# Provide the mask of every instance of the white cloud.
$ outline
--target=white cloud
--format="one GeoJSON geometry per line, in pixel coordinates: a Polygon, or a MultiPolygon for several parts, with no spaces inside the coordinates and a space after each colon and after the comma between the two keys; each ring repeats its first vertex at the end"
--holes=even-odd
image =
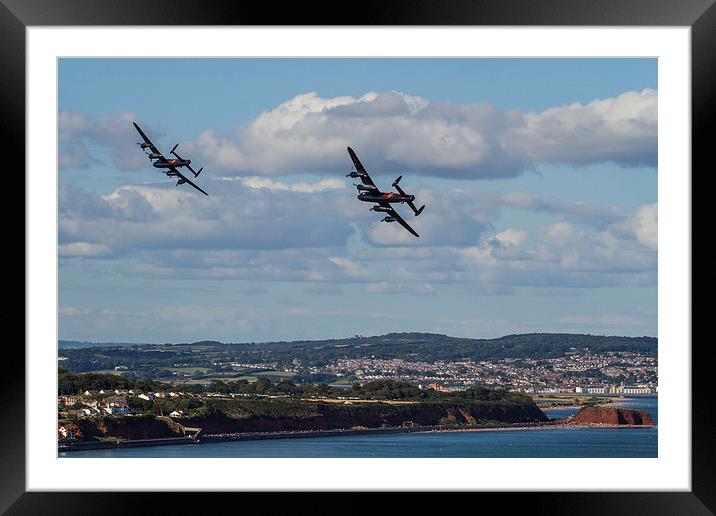
{"type": "Polygon", "coordinates": [[[248,249],[306,247],[332,245],[343,245],[353,231],[332,191],[319,184],[318,190],[309,196],[293,191],[245,188],[239,184],[223,183],[221,189],[213,189],[210,197],[200,196],[189,190],[177,188],[170,184],[156,186],[142,185],[125,186],[101,197],[70,189],[60,189],[59,239],[62,249],[68,253],[108,251],[115,255],[134,252],[141,249],[248,249]],[[92,249],[79,243],[93,244],[92,249]]]}
{"type": "Polygon", "coordinates": [[[492,254],[492,248],[488,246],[485,247],[475,246],[457,249],[456,254],[466,262],[472,266],[475,266],[479,268],[487,268],[496,266],[498,263],[497,259],[492,254]]]}
{"type": "Polygon", "coordinates": [[[107,255],[110,253],[110,248],[103,244],[84,242],[73,242],[66,244],[60,244],[58,247],[59,256],[64,257],[99,257],[107,255]]]}
{"type": "Polygon", "coordinates": [[[271,190],[289,191],[305,193],[313,193],[328,190],[342,189],[346,188],[346,182],[339,179],[330,178],[311,183],[300,182],[292,184],[273,180],[269,178],[256,176],[240,178],[243,185],[254,189],[261,189],[263,188],[271,190]]]}
{"type": "Polygon", "coordinates": [[[58,308],[58,315],[63,316],[68,316],[68,317],[80,315],[86,315],[90,313],[90,310],[86,309],[82,309],[70,306],[63,306],[58,308]]]}
{"type": "Polygon", "coordinates": [[[92,165],[96,165],[101,164],[101,161],[94,157],[83,140],[78,139],[66,144],[60,144],[60,150],[58,158],[58,165],[60,169],[71,168],[87,169],[92,165]]]}
{"type": "Polygon", "coordinates": [[[494,240],[498,242],[501,246],[506,248],[511,247],[519,246],[526,239],[527,235],[527,230],[520,230],[508,229],[499,233],[494,236],[494,240]]]}
{"type": "Polygon", "coordinates": [[[385,224],[377,214],[373,216],[372,230],[367,234],[372,243],[389,246],[400,245],[419,247],[426,245],[464,245],[478,242],[482,234],[495,219],[499,211],[499,200],[496,196],[476,191],[457,191],[433,189],[422,189],[412,190],[409,186],[402,184],[403,188],[416,195],[416,202],[418,206],[425,204],[426,208],[418,217],[414,216],[410,210],[399,205],[395,208],[405,220],[421,236],[417,239],[396,222],[385,224]]]}
{"type": "Polygon", "coordinates": [[[376,172],[395,173],[408,166],[413,173],[447,177],[478,178],[515,176],[539,162],[578,164],[611,161],[624,165],[656,165],[657,93],[653,89],[639,92],[627,92],[615,98],[595,100],[585,105],[579,103],[551,108],[539,113],[504,112],[489,104],[430,103],[425,99],[398,92],[370,93],[358,99],[350,97],[322,98],[313,93],[298,95],[237,130],[235,136],[197,142],[196,151],[203,152],[204,160],[233,173],[257,172],[269,175],[294,172],[339,170],[347,161],[345,147],[349,145],[355,148],[367,168],[376,172]]]}
{"type": "MultiPolygon", "coordinates": [[[[129,112],[110,113],[95,119],[90,118],[83,114],[69,111],[61,111],[58,118],[59,150],[59,168],[87,168],[91,165],[102,163],[89,148],[100,146],[109,150],[113,164],[121,170],[139,170],[147,166],[148,162],[146,155],[140,151],[136,143],[140,137],[131,123],[138,120],[136,114],[129,112]]],[[[157,135],[157,131],[152,131],[150,127],[144,127],[147,132],[157,135]]]]}
{"type": "MultiPolygon", "coordinates": [[[[262,281],[301,281],[315,285],[365,282],[367,291],[387,293],[392,289],[429,294],[437,284],[479,285],[482,290],[496,290],[520,286],[567,287],[630,284],[647,285],[656,283],[656,247],[645,245],[655,230],[656,206],[645,206],[631,213],[612,212],[595,205],[591,211],[609,213],[601,223],[584,223],[572,214],[574,205],[552,203],[551,213],[563,220],[528,230],[518,226],[495,230],[503,206],[513,206],[518,196],[491,194],[477,191],[417,190],[418,198],[429,205],[419,218],[398,207],[421,235],[419,240],[395,224],[384,224],[361,203],[344,200],[331,188],[310,194],[273,185],[274,179],[258,178],[272,182],[268,188],[247,188],[243,181],[227,181],[209,198],[170,186],[125,186],[101,197],[69,188],[60,188],[60,257],[106,258],[127,257],[119,266],[123,274],[159,278],[244,279],[262,281]]],[[[542,211],[550,202],[535,196],[523,209],[542,211]]]]}
{"type": "Polygon", "coordinates": [[[347,258],[341,257],[333,256],[328,258],[328,261],[332,263],[342,269],[348,276],[359,277],[363,277],[367,275],[367,270],[360,264],[354,261],[347,258]]]}
{"type": "Polygon", "coordinates": [[[531,162],[567,163],[577,165],[603,161],[612,161],[625,165],[656,165],[658,105],[658,95],[655,90],[645,89],[641,91],[624,92],[616,98],[598,99],[583,105],[579,103],[550,108],[540,113],[528,113],[523,116],[523,123],[512,129],[508,137],[515,148],[521,150],[531,162]]]}
{"type": "Polygon", "coordinates": [[[602,227],[585,225],[581,226],[565,221],[545,225],[538,229],[536,236],[529,242],[527,231],[509,229],[487,238],[485,242],[479,245],[456,248],[455,253],[461,266],[481,281],[493,284],[551,287],[567,286],[652,285],[656,283],[657,248],[649,248],[636,241],[632,233],[624,230],[636,216],[632,213],[620,214],[616,223],[602,227]]]}
{"type": "Polygon", "coordinates": [[[559,248],[564,248],[580,240],[584,237],[584,233],[572,224],[567,222],[560,222],[544,227],[541,231],[541,237],[542,241],[556,246],[559,248]]]}
{"type": "Polygon", "coordinates": [[[656,203],[643,206],[634,213],[627,223],[631,229],[637,241],[650,248],[656,250],[658,246],[658,205],[656,203]]]}
{"type": "Polygon", "coordinates": [[[59,138],[61,143],[71,140],[75,136],[85,133],[90,129],[92,122],[86,115],[80,113],[67,111],[61,111],[58,116],[58,122],[59,138]]]}
{"type": "MultiPolygon", "coordinates": [[[[402,173],[407,167],[412,173],[443,177],[474,179],[516,176],[539,163],[557,163],[577,165],[609,161],[625,166],[656,165],[658,93],[654,90],[628,91],[616,97],[553,107],[541,112],[502,111],[490,104],[429,103],[426,99],[395,91],[367,93],[359,98],[347,96],[324,98],[313,92],[300,94],[263,113],[231,134],[219,135],[211,128],[204,130],[195,140],[183,143],[184,153],[205,164],[206,170],[220,170],[231,175],[272,175],[346,170],[350,163],[346,151],[347,146],[353,147],[367,168],[377,174],[402,173]]],[[[83,142],[109,147],[115,166],[131,171],[147,165],[144,156],[134,145],[137,136],[130,122],[137,117],[132,113],[115,113],[92,120],[80,113],[62,112],[60,118],[61,164],[84,167],[93,159],[83,142]]]]}

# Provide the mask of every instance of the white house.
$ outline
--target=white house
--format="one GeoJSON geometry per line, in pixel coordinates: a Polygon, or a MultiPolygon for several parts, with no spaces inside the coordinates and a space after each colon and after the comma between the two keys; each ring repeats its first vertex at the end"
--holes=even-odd
{"type": "Polygon", "coordinates": [[[112,415],[117,414],[124,415],[129,413],[129,410],[125,396],[116,395],[118,396],[110,396],[104,399],[102,403],[102,407],[104,411],[112,415]]]}
{"type": "Polygon", "coordinates": [[[77,436],[75,436],[75,432],[69,429],[64,426],[60,426],[58,429],[58,433],[61,438],[64,439],[73,439],[77,436]]]}

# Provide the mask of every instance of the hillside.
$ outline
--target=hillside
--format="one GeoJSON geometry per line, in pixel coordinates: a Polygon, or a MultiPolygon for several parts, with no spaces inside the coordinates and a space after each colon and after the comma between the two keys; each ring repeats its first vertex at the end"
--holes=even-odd
{"type": "Polygon", "coordinates": [[[349,429],[353,427],[379,428],[385,426],[400,426],[407,423],[422,425],[463,425],[498,421],[508,423],[546,421],[548,417],[533,403],[479,402],[455,401],[399,404],[354,402],[350,404],[287,402],[276,404],[276,400],[267,401],[229,401],[219,410],[210,414],[179,420],[182,425],[203,428],[205,433],[218,433],[272,431],[349,429]]]}
{"type": "MultiPolygon", "coordinates": [[[[83,342],[81,347],[60,348],[61,366],[70,371],[100,371],[126,367],[145,378],[157,377],[159,371],[180,364],[184,367],[211,367],[217,363],[270,364],[270,369],[293,367],[298,362],[303,368],[322,367],[341,358],[378,358],[383,359],[400,358],[411,361],[444,362],[534,358],[541,359],[561,357],[571,352],[588,350],[596,354],[618,351],[636,352],[646,355],[657,356],[658,340],[652,337],[631,337],[541,333],[510,335],[494,339],[472,339],[425,333],[392,333],[381,336],[305,341],[253,343],[224,343],[213,341],[173,344],[118,344],[104,343],[93,346],[83,342]]],[[[60,343],[68,346],[69,340],[60,343]]]]}
{"type": "MultiPolygon", "coordinates": [[[[471,401],[463,400],[393,404],[386,402],[358,402],[338,403],[272,399],[268,400],[213,400],[209,410],[200,410],[190,417],[179,418],[174,421],[186,427],[201,428],[204,434],[214,434],[246,432],[299,431],[332,430],[336,429],[398,427],[408,424],[431,426],[436,425],[465,425],[496,422],[507,423],[540,422],[549,420],[530,398],[514,401],[471,401]]],[[[182,434],[168,425],[167,418],[147,415],[131,417],[115,417],[105,416],[76,420],[66,423],[75,432],[80,440],[93,440],[105,438],[138,439],[176,437],[182,434]]]]}

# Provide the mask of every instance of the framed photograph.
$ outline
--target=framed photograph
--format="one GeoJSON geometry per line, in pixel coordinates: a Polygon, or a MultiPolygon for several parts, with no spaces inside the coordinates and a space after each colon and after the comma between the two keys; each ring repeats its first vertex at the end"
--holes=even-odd
{"type": "Polygon", "coordinates": [[[79,511],[125,513],[137,502],[122,497],[128,492],[199,492],[187,504],[201,504],[206,491],[466,491],[513,497],[523,510],[593,514],[630,510],[660,514],[712,514],[713,455],[705,352],[691,341],[691,167],[706,152],[705,133],[713,123],[714,2],[600,2],[577,6],[564,1],[452,2],[448,8],[395,1],[363,4],[349,21],[336,18],[329,3],[273,9],[247,4],[102,2],[3,2],[6,140],[26,174],[26,330],[24,355],[13,358],[3,399],[10,426],[4,429],[2,508],[12,514],[79,511]]]}

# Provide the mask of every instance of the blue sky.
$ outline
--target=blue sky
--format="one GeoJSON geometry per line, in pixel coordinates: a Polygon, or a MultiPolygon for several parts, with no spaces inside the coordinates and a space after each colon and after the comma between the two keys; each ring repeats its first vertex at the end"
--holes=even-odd
{"type": "Polygon", "coordinates": [[[61,59],[59,65],[60,338],[97,341],[172,342],[212,339],[234,342],[338,337],[394,331],[431,331],[458,336],[489,337],[537,330],[626,335],[656,335],[657,60],[599,59],[61,59]],[[393,224],[384,224],[359,201],[345,173],[351,168],[345,145],[351,145],[380,186],[387,188],[396,175],[405,174],[401,184],[428,205],[419,219],[398,208],[422,235],[416,240],[393,224]],[[131,120],[141,124],[164,153],[180,142],[179,152],[206,168],[197,181],[211,196],[201,198],[158,173],[137,147],[131,120]]]}

